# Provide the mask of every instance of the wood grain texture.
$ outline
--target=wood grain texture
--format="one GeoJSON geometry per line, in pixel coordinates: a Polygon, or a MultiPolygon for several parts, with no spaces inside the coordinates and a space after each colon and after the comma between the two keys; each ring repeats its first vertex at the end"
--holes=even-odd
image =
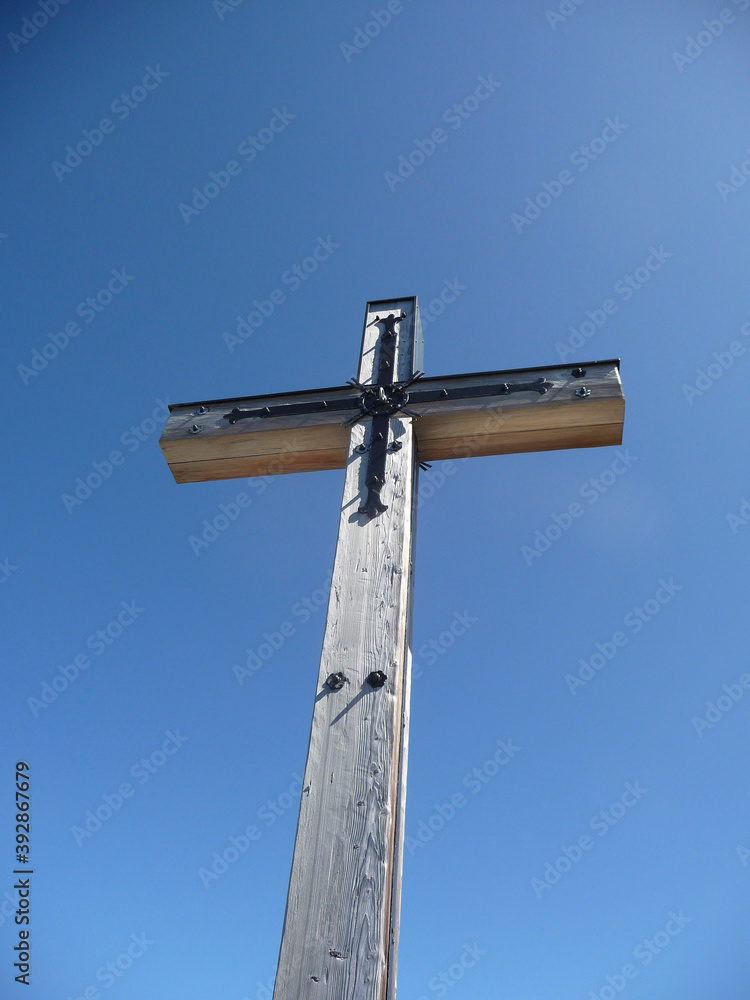
{"type": "MultiPolygon", "coordinates": [[[[585,376],[577,378],[571,365],[431,378],[419,381],[420,388],[468,389],[497,383],[498,394],[408,404],[420,417],[391,416],[389,438],[399,437],[401,450],[387,452],[382,499],[388,510],[371,520],[357,511],[366,495],[367,453],[355,450],[368,442],[372,422],[369,416],[350,430],[342,426],[349,413],[324,409],[301,415],[271,413],[230,424],[223,416],[236,407],[252,409],[302,402],[316,404],[353,397],[350,386],[174,405],[159,443],[177,483],[346,468],[335,560],[274,995],[274,1000],[395,1000],[408,745],[411,656],[411,626],[418,461],[617,444],[622,440],[624,401],[617,360],[584,364],[585,376]],[[552,384],[547,392],[502,392],[502,384],[534,382],[541,376],[552,384]],[[374,690],[366,679],[373,670],[387,674],[386,686],[374,690]],[[341,690],[329,689],[326,679],[339,672],[347,678],[341,690]]],[[[398,331],[395,376],[403,382],[421,365],[421,333],[416,298],[367,303],[358,380],[370,384],[378,363],[379,315],[405,312],[398,331]]]]}
{"type": "MultiPolygon", "coordinates": [[[[408,718],[411,564],[416,465],[411,419],[393,417],[390,433],[400,438],[402,449],[388,453],[383,498],[389,509],[371,521],[356,511],[365,495],[367,456],[354,450],[369,437],[370,419],[352,428],[332,582],[274,996],[274,1000],[382,1000],[395,996],[395,956],[398,934],[408,718]],[[328,675],[343,672],[348,682],[337,692],[325,686],[328,675]],[[372,689],[365,678],[378,669],[388,677],[384,688],[372,689]]],[[[373,368],[372,343],[379,330],[368,323],[365,328],[360,378],[373,368]]],[[[379,302],[368,319],[384,308],[379,302]]]]}
{"type": "MultiPolygon", "coordinates": [[[[625,402],[616,360],[584,365],[586,378],[574,378],[571,366],[529,369],[517,372],[492,372],[421,380],[420,386],[470,387],[492,379],[525,382],[543,374],[554,386],[542,396],[534,392],[409,404],[422,417],[414,425],[420,461],[427,461],[516,452],[621,444],[625,402]],[[584,384],[591,394],[581,399],[575,392],[584,384]]],[[[343,468],[347,460],[349,433],[342,425],[342,412],[250,419],[230,426],[221,415],[236,406],[273,405],[313,397],[322,401],[341,398],[351,390],[338,387],[307,393],[255,397],[244,400],[209,401],[209,413],[199,417],[196,404],[173,406],[160,443],[176,481],[185,482],[343,468]],[[198,421],[202,427],[200,434],[190,435],[187,429],[198,421]]],[[[370,381],[359,372],[360,381],[370,381]]]]}

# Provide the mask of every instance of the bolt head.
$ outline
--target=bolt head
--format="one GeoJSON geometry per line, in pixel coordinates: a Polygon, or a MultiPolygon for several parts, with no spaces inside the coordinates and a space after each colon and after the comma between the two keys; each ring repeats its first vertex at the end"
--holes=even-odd
{"type": "Polygon", "coordinates": [[[589,396],[591,393],[590,389],[584,386],[582,386],[575,390],[575,395],[582,398],[589,396]]]}
{"type": "Polygon", "coordinates": [[[329,689],[333,691],[340,690],[343,686],[347,679],[343,672],[337,672],[329,675],[325,682],[329,689]]]}
{"type": "Polygon", "coordinates": [[[203,429],[202,425],[197,424],[193,424],[189,429],[189,433],[194,435],[199,433],[203,429]]]}
{"type": "Polygon", "coordinates": [[[372,688],[377,689],[382,688],[385,684],[387,680],[387,675],[383,672],[378,670],[370,673],[367,678],[367,682],[372,688]]]}

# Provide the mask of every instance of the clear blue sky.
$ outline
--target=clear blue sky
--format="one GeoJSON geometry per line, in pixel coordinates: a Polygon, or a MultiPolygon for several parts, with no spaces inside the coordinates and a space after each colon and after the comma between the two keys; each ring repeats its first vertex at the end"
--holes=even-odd
{"type": "Polygon", "coordinates": [[[624,447],[488,458],[434,467],[419,514],[413,703],[399,997],[504,1000],[662,1000],[748,997],[747,902],[750,885],[748,584],[750,520],[746,386],[750,371],[748,260],[750,144],[750,3],[548,3],[544,0],[318,4],[107,3],[28,0],[3,5],[0,267],[4,275],[2,392],[6,411],[0,598],[3,619],[0,997],[262,1000],[277,957],[296,820],[296,778],[304,765],[343,477],[340,472],[176,486],[157,445],[166,402],[338,385],[354,374],[366,299],[417,294],[425,310],[425,368],[430,375],[621,357],[627,407],[624,447]],[[13,983],[13,764],[28,760],[32,777],[32,986],[13,983]],[[197,554],[191,540],[245,489],[253,504],[197,554]],[[267,658],[241,685],[234,670],[250,652],[267,658]],[[238,336],[256,300],[270,313],[238,336]],[[518,750],[500,767],[491,762],[500,741],[518,750]],[[214,879],[205,873],[223,852],[233,860],[214,879]],[[316,272],[294,272],[321,245],[316,272]]]}

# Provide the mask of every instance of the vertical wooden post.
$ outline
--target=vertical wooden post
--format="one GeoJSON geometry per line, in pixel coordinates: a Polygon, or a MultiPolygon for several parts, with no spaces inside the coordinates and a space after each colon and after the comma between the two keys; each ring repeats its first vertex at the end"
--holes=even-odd
{"type": "MultiPolygon", "coordinates": [[[[356,448],[368,444],[372,421],[369,417],[352,427],[338,539],[276,982],[273,1000],[382,1000],[394,997],[402,859],[410,682],[410,623],[416,475],[416,453],[410,417],[390,417],[390,440],[397,439],[401,448],[388,451],[382,499],[389,509],[371,520],[357,511],[364,497],[368,452],[356,448]],[[326,686],[328,676],[342,672],[347,680],[338,691],[326,686]],[[388,676],[383,688],[374,688],[366,679],[377,670],[388,676]]],[[[416,298],[367,303],[358,379],[365,384],[373,380],[383,326],[374,317],[405,312],[398,329],[394,378],[405,381],[420,361],[418,346],[421,336],[416,298]]]]}

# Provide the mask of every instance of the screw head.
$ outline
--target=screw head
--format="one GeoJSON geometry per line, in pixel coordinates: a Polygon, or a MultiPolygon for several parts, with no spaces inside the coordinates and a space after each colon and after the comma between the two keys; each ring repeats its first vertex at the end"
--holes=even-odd
{"type": "Polygon", "coordinates": [[[586,372],[583,368],[579,366],[572,370],[571,375],[576,378],[580,378],[585,376],[586,372]]]}
{"type": "Polygon", "coordinates": [[[401,442],[397,440],[395,440],[394,442],[393,440],[391,447],[393,451],[397,451],[401,450],[403,446],[401,442]]]}
{"type": "Polygon", "coordinates": [[[197,408],[196,412],[197,414],[202,415],[206,413],[210,412],[210,407],[209,407],[205,405],[201,405],[197,408]]]}
{"type": "Polygon", "coordinates": [[[325,682],[329,689],[333,691],[340,690],[343,686],[347,679],[343,672],[337,672],[329,675],[325,682]]]}
{"type": "Polygon", "coordinates": [[[359,453],[363,453],[367,451],[367,447],[365,444],[361,444],[357,446],[356,445],[355,451],[359,453]]]}
{"type": "Polygon", "coordinates": [[[194,435],[200,433],[204,426],[197,424],[193,424],[189,429],[189,433],[194,435]]]}
{"type": "Polygon", "coordinates": [[[591,393],[590,389],[584,386],[582,386],[575,390],[575,395],[582,398],[589,396],[591,393]]]}
{"type": "Polygon", "coordinates": [[[367,678],[367,682],[372,688],[377,689],[382,688],[385,684],[387,680],[387,675],[383,672],[378,670],[370,673],[367,678]]]}

